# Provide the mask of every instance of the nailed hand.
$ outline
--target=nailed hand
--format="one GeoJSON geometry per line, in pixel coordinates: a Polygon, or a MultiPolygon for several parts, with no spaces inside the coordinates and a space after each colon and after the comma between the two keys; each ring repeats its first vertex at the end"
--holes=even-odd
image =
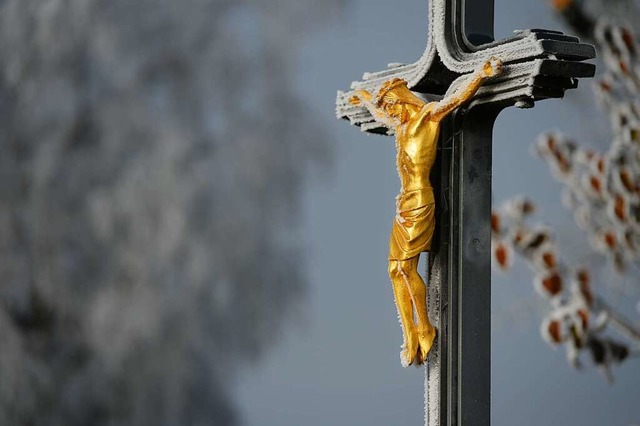
{"type": "Polygon", "coordinates": [[[502,74],[504,68],[502,60],[494,56],[493,56],[483,65],[483,73],[484,77],[489,78],[498,76],[502,74]]]}

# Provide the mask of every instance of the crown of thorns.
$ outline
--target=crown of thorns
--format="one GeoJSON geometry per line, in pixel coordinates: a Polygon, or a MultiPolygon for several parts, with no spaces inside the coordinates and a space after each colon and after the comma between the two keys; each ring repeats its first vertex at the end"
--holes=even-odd
{"type": "Polygon", "coordinates": [[[379,90],[377,95],[375,99],[375,105],[380,106],[386,94],[391,90],[404,84],[406,88],[407,82],[404,80],[399,78],[395,78],[388,81],[383,84],[379,90]]]}

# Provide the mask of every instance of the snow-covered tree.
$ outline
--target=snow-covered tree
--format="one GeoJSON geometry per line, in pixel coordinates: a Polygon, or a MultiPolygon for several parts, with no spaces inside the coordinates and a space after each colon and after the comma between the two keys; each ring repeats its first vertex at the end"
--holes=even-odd
{"type": "Polygon", "coordinates": [[[238,367],[259,357],[278,334],[305,293],[304,246],[298,216],[301,191],[310,166],[324,167],[330,158],[327,139],[292,86],[296,50],[304,33],[322,25],[341,7],[342,0],[182,0],[2,0],[0,4],[0,325],[3,341],[0,356],[0,425],[232,425],[238,422],[226,387],[238,367]]]}

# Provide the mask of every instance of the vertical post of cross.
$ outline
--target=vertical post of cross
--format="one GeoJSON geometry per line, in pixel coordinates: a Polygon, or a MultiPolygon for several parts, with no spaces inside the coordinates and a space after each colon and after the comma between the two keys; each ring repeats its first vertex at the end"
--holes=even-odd
{"type": "MultiPolygon", "coordinates": [[[[430,288],[432,300],[438,300],[437,312],[431,311],[439,331],[439,339],[426,373],[425,424],[431,426],[462,424],[484,426],[490,424],[491,366],[491,275],[490,240],[492,137],[493,125],[500,109],[486,104],[479,106],[459,109],[445,124],[441,135],[437,176],[432,177],[439,192],[436,196],[442,209],[438,218],[439,242],[430,262],[427,275],[436,278],[430,288]]],[[[475,45],[493,42],[494,0],[464,2],[464,35],[467,41],[475,45]]]]}
{"type": "Polygon", "coordinates": [[[436,195],[441,207],[438,218],[438,242],[429,269],[430,301],[439,301],[439,306],[430,306],[430,311],[439,332],[439,337],[427,368],[427,401],[426,422],[427,426],[464,424],[475,425],[488,425],[490,421],[491,366],[490,362],[491,344],[490,322],[491,302],[490,251],[491,171],[492,150],[491,133],[497,111],[487,105],[459,111],[444,124],[439,155],[438,175],[433,178],[440,193],[436,195]]]}

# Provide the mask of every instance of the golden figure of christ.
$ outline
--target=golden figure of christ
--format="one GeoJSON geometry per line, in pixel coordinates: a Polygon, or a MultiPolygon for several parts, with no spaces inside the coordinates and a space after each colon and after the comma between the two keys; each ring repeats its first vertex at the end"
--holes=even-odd
{"type": "Polygon", "coordinates": [[[417,269],[420,253],[430,251],[435,225],[435,203],[434,194],[429,178],[436,156],[438,137],[442,120],[457,108],[472,98],[485,80],[502,74],[502,61],[493,56],[453,94],[438,102],[427,103],[412,93],[404,80],[394,79],[384,83],[375,97],[365,90],[357,90],[349,102],[366,107],[377,120],[395,129],[397,156],[397,168],[402,188],[396,199],[396,213],[391,232],[388,270],[403,332],[404,342],[402,346],[401,361],[403,366],[424,363],[434,341],[436,332],[428,317],[426,298],[426,286],[417,269]]]}

